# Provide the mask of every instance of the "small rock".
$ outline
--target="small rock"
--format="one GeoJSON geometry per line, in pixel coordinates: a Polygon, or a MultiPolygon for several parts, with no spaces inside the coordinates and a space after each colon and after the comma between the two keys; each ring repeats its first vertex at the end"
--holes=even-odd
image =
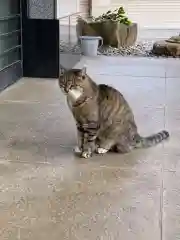
{"type": "Polygon", "coordinates": [[[172,42],[169,40],[165,40],[163,41],[159,41],[155,42],[153,46],[153,50],[152,50],[154,54],[161,56],[166,56],[179,57],[180,55],[180,43],[172,42]]]}

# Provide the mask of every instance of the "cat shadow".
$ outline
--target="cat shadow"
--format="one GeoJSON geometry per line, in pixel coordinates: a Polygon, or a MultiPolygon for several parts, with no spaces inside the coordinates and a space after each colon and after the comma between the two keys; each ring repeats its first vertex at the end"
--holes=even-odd
{"type": "Polygon", "coordinates": [[[149,164],[148,159],[149,154],[151,154],[146,150],[148,149],[137,149],[133,150],[129,153],[119,153],[112,151],[107,152],[109,153],[104,154],[100,154],[94,153],[91,158],[86,159],[81,157],[79,153],[75,153],[76,159],[75,157],[76,161],[78,161],[84,163],[88,162],[95,163],[101,166],[107,167],[111,167],[130,168],[135,168],[139,166],[140,164],[143,165],[149,164]]]}
{"type": "Polygon", "coordinates": [[[59,144],[58,138],[53,140],[51,139],[44,141],[45,140],[27,139],[22,139],[15,137],[8,142],[8,146],[7,147],[12,150],[20,152],[25,152],[30,153],[30,154],[35,156],[38,155],[48,157],[58,157],[62,154],[67,154],[71,152],[73,148],[73,142],[70,142],[67,146],[67,143],[63,144],[59,144]]]}
{"type": "Polygon", "coordinates": [[[72,139],[64,144],[59,144],[58,139],[48,139],[46,141],[42,140],[32,139],[24,138],[26,139],[21,139],[17,137],[13,137],[7,144],[9,151],[14,151],[20,155],[21,152],[28,155],[36,157],[40,156],[47,158],[55,158],[59,159],[61,156],[64,157],[73,158],[73,160],[79,164],[95,163],[100,166],[109,167],[131,168],[135,168],[139,166],[139,165],[143,166],[147,166],[152,163],[150,160],[153,159],[152,154],[152,148],[148,149],[139,149],[133,150],[129,153],[124,154],[113,152],[112,151],[105,154],[98,154],[94,153],[93,156],[87,159],[82,158],[81,156],[73,151],[73,149],[76,144],[76,140],[72,139]]]}

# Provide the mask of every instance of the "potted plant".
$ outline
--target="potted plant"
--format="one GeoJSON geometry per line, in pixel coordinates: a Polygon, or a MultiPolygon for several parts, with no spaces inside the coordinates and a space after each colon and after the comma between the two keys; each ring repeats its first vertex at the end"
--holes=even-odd
{"type": "Polygon", "coordinates": [[[126,15],[123,7],[119,7],[119,8],[112,11],[110,10],[97,17],[92,17],[90,21],[85,21],[84,19],[80,18],[78,19],[77,26],[77,31],[78,35],[100,36],[102,37],[104,41],[104,45],[107,45],[115,47],[125,47],[133,45],[136,41],[137,37],[137,25],[136,23],[132,23],[131,21],[126,15]]]}

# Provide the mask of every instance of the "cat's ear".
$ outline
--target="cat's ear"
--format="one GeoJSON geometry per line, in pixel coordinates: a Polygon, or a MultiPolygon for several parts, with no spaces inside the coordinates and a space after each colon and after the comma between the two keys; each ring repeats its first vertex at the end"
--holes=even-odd
{"type": "Polygon", "coordinates": [[[73,69],[73,70],[76,75],[77,76],[83,78],[85,78],[86,74],[86,67],[81,68],[83,69],[73,69]]]}
{"type": "Polygon", "coordinates": [[[85,66],[80,70],[79,75],[82,79],[85,79],[87,70],[85,66]]]}

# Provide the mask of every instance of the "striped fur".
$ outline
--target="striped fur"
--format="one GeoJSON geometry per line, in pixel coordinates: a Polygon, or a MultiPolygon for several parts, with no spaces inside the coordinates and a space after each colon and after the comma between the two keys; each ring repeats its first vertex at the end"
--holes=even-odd
{"type": "Polygon", "coordinates": [[[169,138],[169,133],[166,131],[164,130],[160,132],[147,137],[141,137],[140,135],[139,140],[139,142],[138,140],[135,147],[138,148],[146,148],[151,147],[158,144],[159,143],[168,138],[169,138]]]}
{"type": "Polygon", "coordinates": [[[62,90],[67,96],[67,102],[76,122],[78,135],[78,148],[75,149],[80,153],[82,157],[87,158],[91,156],[95,152],[102,154],[110,151],[116,151],[122,153],[126,153],[136,148],[146,148],[157,144],[168,138],[170,134],[166,131],[162,131],[149,137],[143,137],[139,135],[132,110],[121,93],[115,89],[107,85],[103,84],[98,85],[86,74],[86,70],[85,68],[81,70],[73,69],[65,72],[59,79],[59,85],[62,90]]]}

